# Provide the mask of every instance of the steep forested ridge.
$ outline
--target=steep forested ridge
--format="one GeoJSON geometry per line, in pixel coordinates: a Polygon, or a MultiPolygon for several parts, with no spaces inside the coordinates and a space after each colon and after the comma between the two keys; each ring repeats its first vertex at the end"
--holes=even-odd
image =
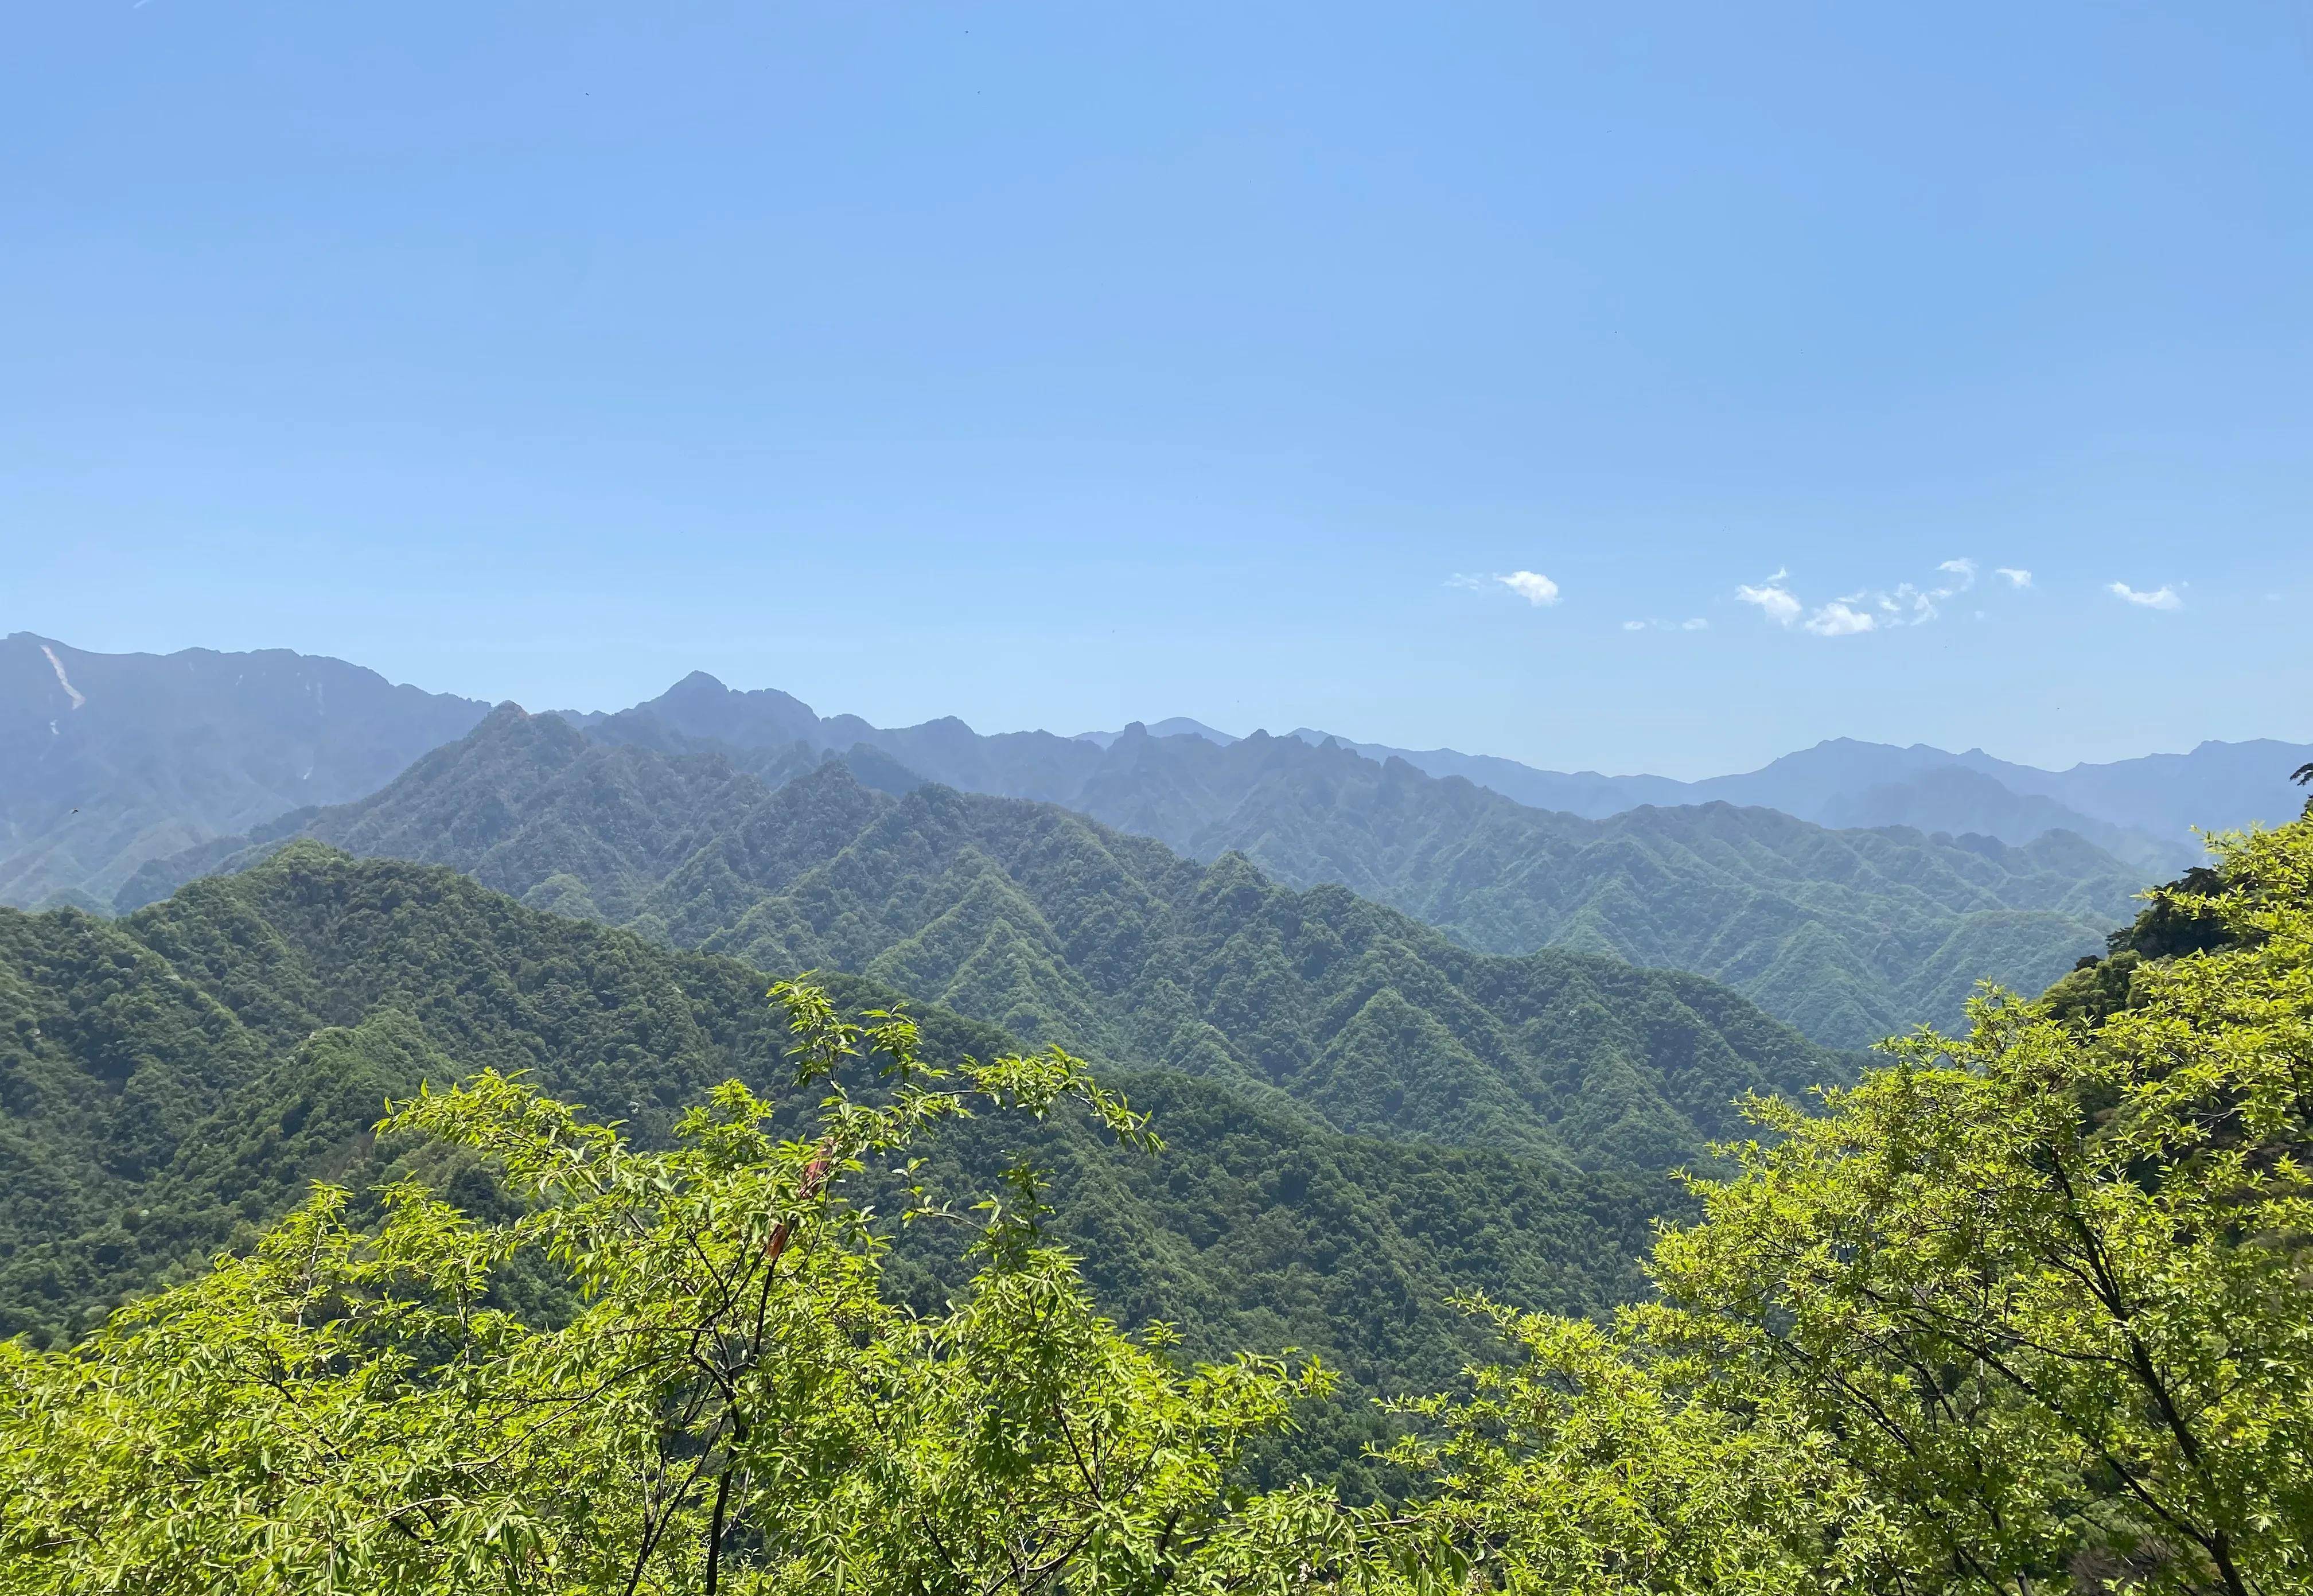
{"type": "Polygon", "coordinates": [[[2128,864],[2046,823],[2077,818],[2052,801],[1945,793],[1953,784],[1998,784],[1966,770],[1940,776],[1941,753],[1834,742],[1746,776],[1664,787],[1663,807],[1626,798],[1589,820],[1488,789],[1491,763],[1473,780],[1437,778],[1382,749],[1350,749],[1307,733],[1224,739],[1201,732],[1160,737],[1136,727],[1099,742],[1033,732],[981,736],[955,719],[884,730],[849,716],[822,720],[786,693],[734,692],[697,673],[658,698],[617,716],[579,718],[594,735],[645,741],[673,733],[795,764],[805,749],[875,750],[928,779],[966,790],[1055,802],[1205,861],[1236,850],[1290,886],[1337,884],[1430,921],[1480,950],[1517,953],[1560,946],[1711,975],[1823,1041],[1854,1047],[1925,1021],[1954,1025],[1978,979],[2036,992],[2133,913],[2132,896],[2177,851],[2082,818],[2104,840],[2134,850],[2128,864]],[[1907,828],[1903,821],[1953,815],[1983,822],[1982,834],[1957,838],[1907,828]],[[1882,829],[1832,832],[1792,817],[1882,829]],[[1892,775],[1925,783],[1930,791],[1884,785],[1892,775]]]}
{"type": "Polygon", "coordinates": [[[742,776],[720,757],[590,744],[567,724],[508,709],[374,798],[307,818],[301,833],[350,851],[448,863],[536,906],[611,920],[676,944],[728,953],[761,968],[854,970],[1036,1042],[1055,1041],[1104,1062],[1161,1065],[1290,1098],[1341,1130],[1571,1155],[1592,1163],[1668,1168],[1730,1125],[1728,1101],[1744,1089],[1797,1090],[1852,1069],[1706,979],[1556,951],[1513,957],[1476,954],[1413,920],[1331,886],[1294,893],[1233,853],[1208,866],[1053,807],[920,786],[901,797],[863,786],[840,760],[773,789],[742,776]]]}
{"type": "MultiPolygon", "coordinates": [[[[449,870],[392,861],[356,861],[307,843],[115,922],[70,910],[0,918],[0,1333],[55,1336],[85,1328],[125,1292],[189,1273],[291,1206],[319,1177],[365,1187],[395,1165],[368,1137],[387,1098],[489,1068],[532,1071],[543,1085],[662,1145],[676,1112],[731,1075],[778,1092],[785,1030],[763,1001],[767,977],[732,959],[670,950],[623,931],[529,910],[449,870]]],[[[1325,1354],[1366,1389],[1441,1380],[1480,1344],[1446,1299],[1478,1287],[1581,1312],[1630,1295],[1649,1217],[1680,1200],[1658,1176],[1476,1150],[1381,1142],[1332,1133],[1283,1105],[1173,1071],[1108,1071],[1157,1121],[1169,1150],[1153,1160],[1119,1152],[1077,1120],[951,1133],[939,1142],[932,1175],[961,1190],[987,1186],[1013,1151],[1052,1169],[1057,1235],[1081,1253],[1103,1301],[1129,1321],[1178,1320],[1197,1348],[1297,1345],[1325,1354]]],[[[895,1282],[928,1302],[958,1284],[952,1237],[926,1234],[902,1249],[895,1282]]],[[[1013,1045],[993,1029],[928,1007],[919,1011],[935,1056],[993,1055],[1013,1045]]],[[[834,990],[854,1006],[889,1002],[894,994],[868,982],[837,981],[834,990]]],[[[474,1168],[450,1177],[462,1202],[488,1204],[489,1183],[474,1168]]],[[[1365,1418],[1337,1415],[1350,1452],[1365,1418]]]]}
{"type": "MultiPolygon", "coordinates": [[[[1484,1302],[1457,1327],[1400,1293],[1538,1264],[1511,1292],[1580,1299],[1636,1205],[1495,1154],[1446,1168],[1412,1146],[1347,1179],[1296,1121],[1182,1076],[1143,1077],[1143,1098],[1201,1154],[1154,1185],[1140,1119],[1064,1054],[996,1057],[928,1078],[916,1027],[874,1013],[864,1033],[818,988],[774,990],[810,1077],[820,1110],[782,1114],[733,1082],[666,1139],[644,1102],[627,1137],[499,1075],[406,1103],[347,1172],[402,1177],[383,1199],[325,1187],[255,1244],[64,1349],[0,1340],[0,1567],[27,1590],[277,1588],[823,1590],[1564,1591],[1790,1596],[1860,1589],[2247,1595],[2301,1590],[2313,1517],[2302,1465],[2313,1435],[2313,1324],[2306,1301],[2310,842],[2305,824],[2222,842],[2216,868],[2165,888],[2077,992],[1979,1007],[1967,1038],[1921,1035],[1820,1105],[1758,1104],[1761,1126],[1652,1242],[1649,1293],[1605,1319],[1484,1302]],[[955,1251],[880,1240],[875,1222],[932,1126],[940,1190],[983,1185],[1016,1137],[1063,1173],[1100,1294],[1043,1226],[1016,1166],[955,1251]],[[1137,1290],[1203,1349],[1312,1323],[1358,1373],[1344,1389],[1290,1354],[1183,1367],[1163,1326],[1130,1335],[1099,1310],[1137,1290]],[[1429,1366],[1473,1326],[1496,1333],[1455,1384],[1394,1408],[1400,1429],[1380,1462],[1354,1451],[1385,1424],[1363,1397],[1429,1366]],[[1073,1133],[1097,1126],[1116,1141],[1072,1160],[1073,1133]]],[[[481,1052],[564,1020],[563,1049],[687,1012],[714,1035],[717,962],[524,910],[442,869],[354,860],[301,842],[240,878],[207,882],[121,928],[67,911],[31,918],[20,1036],[187,1011],[119,1001],[123,961],[44,940],[163,932],[171,979],[214,974],[255,1033],[402,992],[393,970],[435,966],[425,1015],[382,1007],[351,1030],[308,1031],[330,1056],[374,1045],[381,1079],[456,1034],[481,1052]],[[587,967],[603,951],[632,959],[641,983],[587,967]]],[[[287,1079],[247,1128],[296,1138],[318,1122],[287,1079]]],[[[185,1211],[165,1188],[134,1193],[136,1223],[159,1230],[185,1211]]],[[[985,1037],[985,1029],[933,1016],[933,1053],[985,1037]]]]}
{"type": "MultiPolygon", "coordinates": [[[[1106,748],[1035,734],[988,739],[937,723],[876,744],[854,743],[842,760],[866,786],[904,793],[929,764],[963,789],[1020,789],[1210,862],[1236,851],[1288,886],[1340,886],[1443,928],[1469,948],[1510,955],[1553,947],[1711,975],[1820,1040],[1857,1046],[1926,1019],[1951,1019],[1980,978],[2036,991],[2088,953],[2131,911],[2134,874],[2064,833],[2020,847],[1901,832],[1830,832],[1772,812],[1714,806],[1633,812],[1599,822],[1531,810],[1462,780],[1436,781],[1398,762],[1381,766],[1342,750],[1257,736],[1222,747],[1195,736],[1156,738],[1130,730],[1106,748]]],[[[798,727],[784,697],[747,719],[758,696],[690,683],[678,700],[694,727],[764,740],[747,747],[672,727],[653,709],[590,721],[594,754],[553,717],[523,718],[509,706],[462,744],[439,750],[372,800],[283,824],[352,850],[453,863],[520,895],[557,883],[569,910],[624,921],[651,913],[684,942],[719,933],[742,905],[697,871],[646,907],[639,893],[756,799],[749,775],[778,783],[823,758],[805,741],[774,742],[798,727]]],[[[124,890],[119,906],[135,907],[232,857],[221,844],[150,869],[124,890]]],[[[740,880],[783,886],[751,862],[734,867],[740,880]]]]}
{"type": "Polygon", "coordinates": [[[119,886],[145,860],[177,854],[212,837],[238,834],[298,807],[339,803],[375,791],[423,752],[463,735],[487,713],[487,704],[391,684],[374,672],[337,660],[277,649],[237,654],[195,648],[164,656],[97,654],[21,631],[0,640],[0,903],[32,905],[56,896],[92,908],[109,905],[119,886]]]}
{"type": "MultiPolygon", "coordinates": [[[[567,716],[595,739],[671,756],[720,752],[734,770],[776,786],[840,752],[863,784],[898,792],[925,778],[965,790],[1059,803],[1206,862],[1239,851],[1287,886],[1340,885],[1423,918],[1485,952],[1567,947],[1712,975],[1826,1042],[1854,1046],[1925,1018],[1951,1024],[1978,976],[2036,989],[2097,945],[2146,874],[2046,828],[2069,819],[2126,851],[2128,838],[2046,798],[2023,797],[1936,752],[1834,744],[1716,784],[1660,784],[1691,800],[1686,809],[1631,808],[1596,822],[1502,799],[1498,760],[1471,766],[1477,785],[1436,780],[1378,749],[1352,751],[1288,738],[1124,733],[1071,738],[1037,732],[981,736],[954,719],[884,729],[850,716],[822,718],[785,693],[735,692],[697,674],[657,699],[619,714],[567,716]],[[1774,815],[1690,811],[1720,792],[1772,798],[1802,817],[1883,829],[1825,835],[1774,815]],[[2018,847],[1903,827],[1958,820],[2018,847]]],[[[354,666],[289,655],[92,656],[22,636],[10,641],[1,710],[16,756],[0,789],[0,900],[132,908],[233,857],[245,840],[294,833],[306,807],[355,800],[475,723],[481,706],[387,685],[354,666]]],[[[689,798],[672,796],[673,835],[624,839],[645,852],[678,845],[689,798]]],[[[2182,781],[2206,762],[2196,755],[2169,774],[2182,781]]]]}

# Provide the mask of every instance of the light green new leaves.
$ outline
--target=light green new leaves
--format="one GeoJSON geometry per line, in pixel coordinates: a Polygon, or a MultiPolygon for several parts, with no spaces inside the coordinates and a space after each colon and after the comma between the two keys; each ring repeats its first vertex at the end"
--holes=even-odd
{"type": "Polygon", "coordinates": [[[2002,997],[1979,1001],[1966,1040],[1924,1034],[1889,1045],[1895,1060],[1810,1113],[1765,1099],[1750,1106],[1768,1136],[1731,1149],[1733,1177],[1695,1181],[1704,1221],[1660,1237],[1652,1266],[1660,1298],[1623,1310],[1614,1331],[1492,1310],[1523,1362],[1474,1372],[1475,1399],[1415,1405],[1432,1429],[1399,1456],[1434,1481],[1434,1495],[1382,1536],[1417,1583],[1464,1577],[1534,1591],[2088,1592],[2109,1589],[2261,1596],[2313,1590],[2313,1190],[2304,1167],[2313,1127],[2313,821],[2221,842],[2222,892],[2185,906],[2227,927],[2220,946],[2136,966],[2126,1002],[2097,1025],[2002,997]]]}
{"type": "Polygon", "coordinates": [[[456,1212],[412,1183],[395,1187],[375,1228],[350,1223],[345,1193],[324,1188],[245,1257],[122,1315],[85,1349],[54,1355],[0,1347],[0,1590],[462,1592],[1143,1590],[1243,1565],[1298,1521],[1272,1506],[1247,1515],[1224,1485],[1239,1449],[1329,1377],[1256,1360],[1184,1372],[1094,1312],[1066,1257],[1039,1242],[1033,1199],[998,1207],[981,1236],[985,1265],[969,1298],[939,1318],[916,1319],[882,1300],[872,1217],[843,1199],[845,1178],[978,1102],[1041,1114],[1073,1099],[1124,1138],[1148,1143],[1146,1124],[1061,1053],[959,1063],[960,1085],[918,1058],[913,1025],[893,1013],[845,1022],[814,988],[782,985],[802,1078],[828,1090],[814,1135],[774,1141],[767,1105],[734,1082],[686,1118],[672,1151],[644,1152],[518,1081],[493,1074],[404,1105],[382,1130],[464,1144],[488,1156],[527,1208],[502,1224],[456,1212]],[[544,1259],[568,1282],[576,1302],[566,1323],[531,1323],[503,1307],[501,1285],[523,1261],[544,1259]],[[879,1101],[855,1101],[837,1076],[857,1060],[884,1066],[879,1101]]]}

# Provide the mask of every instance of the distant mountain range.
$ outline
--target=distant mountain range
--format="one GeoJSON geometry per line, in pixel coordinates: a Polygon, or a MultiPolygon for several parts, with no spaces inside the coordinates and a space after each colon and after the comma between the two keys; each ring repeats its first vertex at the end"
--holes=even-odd
{"type": "Polygon", "coordinates": [[[1060,805],[1204,860],[1239,851],[1275,878],[1298,887],[1333,882],[1440,926],[1473,948],[1507,954],[1559,946],[1713,975],[1825,1043],[1856,1046],[1927,1019],[1950,1025],[1979,977],[2038,991],[2127,917],[2150,871],[2124,864],[2064,831],[2040,833],[2023,847],[1902,830],[1832,832],[1776,812],[1725,804],[1635,809],[1598,820],[1534,809],[1457,779],[1432,779],[1402,760],[1379,763],[1350,749],[1259,734],[1222,743],[1193,734],[1160,737],[1136,724],[1105,744],[1034,732],[979,736],[957,719],[881,730],[849,716],[823,721],[787,694],[736,692],[697,673],[655,700],[613,716],[572,717],[594,736],[673,753],[719,749],[775,782],[839,750],[864,782],[901,791],[914,780],[1060,805]]]}
{"type": "Polygon", "coordinates": [[[0,640],[0,902],[29,906],[56,898],[100,908],[140,865],[222,834],[239,833],[301,806],[339,803],[377,789],[424,752],[462,736],[488,713],[488,704],[390,683],[374,672],[334,659],[277,650],[228,654],[197,648],[166,656],[96,654],[21,631],[0,640]]]}
{"type": "MultiPolygon", "coordinates": [[[[2262,739],[2239,743],[2203,742],[2189,754],[2153,755],[2053,772],[1999,760],[1977,749],[1957,754],[1922,744],[1904,747],[1839,738],[1780,758],[1757,771],[1686,782],[1656,776],[1549,772],[1504,759],[1441,749],[1417,751],[1332,738],[1371,759],[1400,758],[1431,775],[1461,777],[1530,806],[1597,818],[1644,806],[1681,806],[1719,801],[1769,807],[1833,828],[1909,825],[1922,830],[1983,834],[2018,844],[2056,829],[2070,830],[2124,860],[2156,874],[2171,874],[2202,856],[2193,828],[2212,831],[2289,821],[2300,810],[2304,794],[2290,783],[2289,772],[2313,756],[2313,745],[2262,739]]],[[[1303,727],[1290,735],[1320,745],[1329,735],[1303,727]]]]}
{"type": "MultiPolygon", "coordinates": [[[[1069,911],[1139,922],[1148,892],[1186,902],[1200,863],[1240,855],[1289,887],[1341,885],[1437,925],[1473,951],[1517,956],[1552,947],[1713,975],[1825,1044],[1858,1046],[1926,1018],[1951,1022],[1979,977],[2038,991],[2128,915],[2137,877],[2075,837],[2055,833],[2019,850],[1980,838],[1966,845],[1903,831],[1831,833],[1772,811],[1719,806],[1637,812],[1599,822],[1531,810],[1468,784],[1259,735],[1222,748],[1192,737],[1152,738],[1135,728],[1105,751],[1072,747],[1093,763],[1060,807],[949,795],[978,825],[1012,826],[1011,814],[1056,816],[1065,855],[1139,859],[1143,884],[1069,911]],[[1108,833],[1085,815],[1172,846],[1108,833]]],[[[760,897],[853,847],[877,799],[930,787],[882,747],[855,743],[835,783],[807,744],[752,749],[675,730],[648,707],[577,727],[505,705],[465,739],[428,754],[384,790],[351,805],[298,814],[143,869],[116,903],[129,911],[203,874],[242,866],[294,835],[359,852],[454,865],[518,897],[777,966],[783,960],[861,969],[887,948],[732,942],[760,897]],[[792,807],[833,790],[857,796],[801,827],[792,807]],[[778,815],[774,844],[748,831],[778,815]]],[[[1025,1003],[889,977],[907,989],[1025,1034],[1169,1063],[1172,1034],[1047,1033],[1021,1015],[1089,1014],[1100,1004],[1055,989],[1025,1003]]],[[[916,741],[892,733],[917,758],[943,748],[981,783],[1037,769],[1054,740],[916,741]]],[[[852,909],[860,915],[900,892],[908,934],[963,902],[970,873],[934,891],[884,883],[852,909]]],[[[1034,906],[996,925],[1006,937],[1060,913],[1042,889],[1015,877],[1034,906]]],[[[946,848],[939,806],[907,808],[928,830],[905,847],[946,848]]],[[[728,705],[689,722],[747,731],[728,705]]]]}
{"type": "MultiPolygon", "coordinates": [[[[1667,1169],[1734,1127],[1728,1099],[1746,1086],[1787,1090],[1848,1072],[1852,1065],[1773,1023],[1733,992],[1700,977],[1559,951],[1509,957],[1474,953],[1412,919],[1332,886],[1295,893],[1230,854],[1208,866],[1053,806],[967,794],[921,781],[902,797],[863,786],[840,758],[773,789],[715,754],[674,755],[592,739],[558,718],[503,707],[461,743],[438,750],[371,798],[305,816],[290,834],[358,853],[450,865],[535,907],[626,926],[656,940],[730,955],[764,970],[849,970],[1038,1043],[1055,1042],[1109,1062],[1166,1067],[1288,1100],[1338,1130],[1667,1169]]],[[[279,835],[200,869],[249,866],[289,839],[279,835]]]]}
{"type": "MultiPolygon", "coordinates": [[[[32,905],[57,897],[100,908],[143,861],[244,830],[303,805],[339,803],[380,787],[418,754],[465,733],[488,711],[480,701],[396,686],[356,665],[282,650],[103,656],[21,631],[0,642],[0,902],[32,905]]],[[[1716,802],[1769,807],[1835,830],[1896,826],[2024,844],[2055,829],[2073,832],[2149,878],[2167,876],[2199,856],[2189,829],[2286,820],[2301,803],[2286,773],[2313,757],[2313,745],[2260,740],[2049,772],[1983,754],[1834,739],[1749,772],[1699,780],[1544,771],[1494,756],[1361,743],[1302,727],[1288,736],[1315,747],[1329,741],[1381,764],[1394,757],[1434,778],[1459,777],[1527,807],[1600,819],[1637,808],[1716,802]]],[[[822,718],[799,701],[772,689],[737,693],[699,673],[644,707],[658,726],[622,729],[620,712],[568,712],[567,719],[602,736],[682,735],[747,750],[877,748],[910,772],[965,789],[1076,803],[1121,732],[977,734],[955,719],[882,729],[851,715],[822,718]]],[[[1225,748],[1240,740],[1186,717],[1140,727],[1157,741],[1186,736],[1225,748]]],[[[1137,825],[1118,794],[1104,816],[1187,847],[1187,834],[1156,824],[1167,798],[1152,795],[1151,824],[1137,825]]]]}
{"type": "MultiPolygon", "coordinates": [[[[1288,887],[1336,883],[1441,927],[1473,950],[1511,954],[1559,946],[1713,975],[1822,1040],[1850,1046],[1924,1018],[1949,1024],[1978,974],[2036,989],[2129,915],[2131,894],[2187,860],[2182,817],[2197,812],[2216,825],[2295,812],[2286,772],[2313,749],[2253,742],[2053,773],[1940,750],[1834,741],[1757,771],[1700,782],[1539,772],[1507,760],[1344,743],[1312,731],[1234,738],[1188,719],[1069,737],[1039,731],[981,735],[954,718],[894,729],[816,711],[778,691],[737,692],[697,673],[653,701],[621,712],[563,712],[590,739],[676,758],[717,754],[730,773],[777,788],[838,753],[861,786],[901,794],[928,780],[960,790],[1059,804],[1205,862],[1237,851],[1288,887]]],[[[293,811],[359,798],[479,720],[480,704],[391,685],[356,666],[284,653],[101,657],[19,633],[0,656],[0,900],[131,908],[232,854],[293,811]]],[[[659,836],[630,838],[638,859],[677,843],[659,836]]]]}

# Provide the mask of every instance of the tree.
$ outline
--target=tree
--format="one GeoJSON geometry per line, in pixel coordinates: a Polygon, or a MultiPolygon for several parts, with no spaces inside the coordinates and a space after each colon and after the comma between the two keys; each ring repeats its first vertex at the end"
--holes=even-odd
{"type": "Polygon", "coordinates": [[[1809,1114],[1785,1103],[1752,1103],[1765,1135],[1734,1148],[1731,1177],[1693,1180],[1705,1217],[1659,1239],[1651,1269],[1659,1298],[1624,1310],[1611,1337],[1578,1324],[1503,1316],[1526,1364],[1481,1377],[1478,1402],[1426,1406],[1441,1430],[1401,1454],[1438,1479],[1438,1496],[1407,1522],[1410,1555],[1492,1565],[1504,1584],[1587,1588],[2036,1592],[2106,1586],[2256,1596],[2313,1587],[2313,1293],[2307,1291],[2313,1208],[2305,1160],[2313,1124],[2313,820],[2221,842],[2221,889],[2166,907],[2222,921],[2222,943],[2134,967],[2130,1001],[2091,1022],[1998,995],[1979,1000],[1965,1041],[1926,1033],[1889,1045],[1894,1060],[1809,1114]]]}
{"type": "MultiPolygon", "coordinates": [[[[1162,1326],[1134,1341],[1095,1312],[1067,1257],[1042,1243],[1033,1173],[1016,1168],[1007,1195],[981,1204],[972,1292],[942,1317],[914,1318],[879,1296],[874,1215],[845,1200],[847,1178],[898,1158],[927,1126],[993,1106],[1040,1115],[1073,1100],[1129,1144],[1154,1145],[1148,1125],[1060,1051],[932,1069],[902,1014],[842,1020],[819,989],[782,983],[802,1086],[828,1092],[812,1134],[775,1142],[764,1102],[734,1081],[685,1119],[673,1151],[645,1153],[518,1080],[494,1073],[403,1104],[381,1129],[480,1151],[524,1206],[502,1222],[460,1212],[417,1177],[396,1182],[374,1228],[350,1223],[346,1192],[323,1186],[245,1258],[222,1257],[211,1275],[125,1310],[85,1348],[50,1354],[0,1344],[0,1589],[13,1591],[957,1591],[1142,1590],[1247,1576],[1327,1523],[1327,1504],[1304,1490],[1247,1502],[1227,1481],[1241,1447],[1329,1382],[1324,1370],[1252,1358],[1183,1371],[1168,1361],[1162,1326]],[[509,1290],[543,1266],[569,1289],[564,1323],[514,1309],[509,1290]],[[882,1077],[870,1102],[842,1087],[872,1063],[882,1077]]],[[[910,1218],[955,1216],[919,1190],[910,1218]]]]}

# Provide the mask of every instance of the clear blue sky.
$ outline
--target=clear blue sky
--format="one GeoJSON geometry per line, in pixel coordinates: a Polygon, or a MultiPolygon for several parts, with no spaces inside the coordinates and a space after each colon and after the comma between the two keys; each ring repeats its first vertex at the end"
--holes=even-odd
{"type": "Polygon", "coordinates": [[[1505,754],[1546,765],[1704,774],[1835,735],[1970,745],[2047,764],[2313,728],[2313,17],[2300,5],[1580,6],[216,4],[216,0],[27,0],[0,55],[0,622],[100,649],[284,646],[348,657],[425,686],[547,707],[629,703],[694,667],[891,724],[956,712],[981,727],[1078,729],[1172,714],[1505,754]],[[1499,578],[1525,571],[1556,587],[1540,604],[1499,578]]]}

